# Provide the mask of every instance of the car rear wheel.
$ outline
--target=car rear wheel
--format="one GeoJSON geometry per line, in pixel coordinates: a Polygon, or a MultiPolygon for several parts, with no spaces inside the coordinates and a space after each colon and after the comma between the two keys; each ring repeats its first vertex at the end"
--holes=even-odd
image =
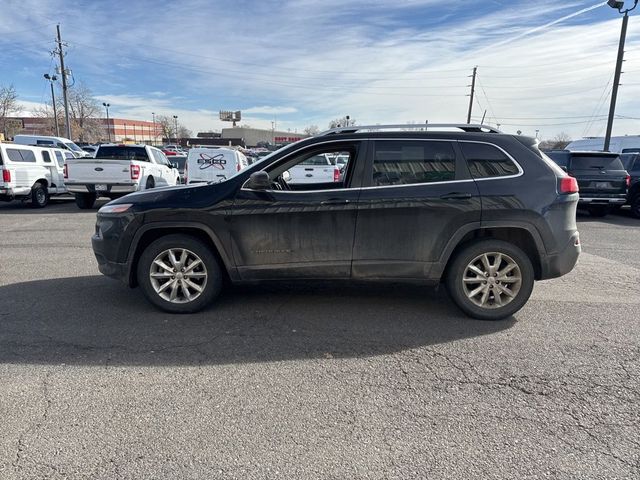
{"type": "Polygon", "coordinates": [[[637,218],[640,218],[640,192],[638,192],[632,197],[630,202],[631,212],[632,215],[637,218]]]}
{"type": "Polygon", "coordinates": [[[31,206],[34,208],[43,208],[48,204],[49,200],[49,195],[46,187],[38,182],[33,185],[31,192],[31,206]]]}
{"type": "Polygon", "coordinates": [[[529,298],[533,289],[534,277],[533,267],[529,258],[519,247],[505,241],[489,239],[472,243],[460,251],[449,266],[446,278],[447,287],[450,295],[458,307],[471,317],[484,320],[500,320],[512,315],[522,308],[529,298]]]}
{"type": "Polygon", "coordinates": [[[595,205],[587,208],[591,216],[596,217],[603,217],[607,215],[611,212],[611,208],[607,205],[595,205]]]}
{"type": "Polygon", "coordinates": [[[186,235],[176,234],[163,237],[150,244],[141,255],[137,269],[137,279],[147,299],[158,308],[171,313],[191,313],[203,309],[219,295],[222,285],[222,273],[219,263],[209,247],[199,239],[186,235]]]}
{"type": "Polygon", "coordinates": [[[147,180],[145,185],[145,189],[151,189],[155,187],[155,183],[154,178],[150,176],[147,180]]]}
{"type": "Polygon", "coordinates": [[[75,193],[75,199],[76,205],[81,209],[91,209],[94,205],[97,198],[97,194],[93,193],[75,193]]]}

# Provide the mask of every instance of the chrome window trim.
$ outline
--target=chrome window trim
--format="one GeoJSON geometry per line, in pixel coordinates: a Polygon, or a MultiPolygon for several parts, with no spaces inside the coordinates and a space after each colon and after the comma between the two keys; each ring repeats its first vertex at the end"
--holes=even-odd
{"type": "MultiPolygon", "coordinates": [[[[518,174],[474,179],[474,178],[459,180],[442,181],[436,182],[395,185],[375,186],[352,188],[322,189],[320,190],[274,190],[270,189],[260,190],[245,188],[248,178],[241,188],[244,191],[267,192],[292,193],[327,192],[354,190],[362,190],[381,189],[411,187],[431,185],[435,185],[465,183],[477,181],[499,180],[517,178],[524,175],[524,171],[514,157],[501,147],[493,143],[474,140],[441,139],[423,138],[417,138],[381,137],[383,138],[349,139],[335,139],[331,141],[319,142],[310,146],[353,140],[366,141],[377,141],[381,140],[388,141],[396,141],[400,140],[413,141],[428,141],[468,143],[473,143],[489,145],[497,149],[503,153],[515,164],[518,169],[518,174]]],[[[293,152],[282,157],[280,160],[284,159],[296,152],[293,152]]]]}

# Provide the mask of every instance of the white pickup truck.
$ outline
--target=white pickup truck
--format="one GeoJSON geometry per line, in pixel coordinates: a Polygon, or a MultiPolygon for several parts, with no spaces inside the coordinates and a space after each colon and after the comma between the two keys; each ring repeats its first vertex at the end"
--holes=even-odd
{"type": "Polygon", "coordinates": [[[338,182],[340,179],[340,172],[339,168],[333,165],[329,157],[325,154],[317,154],[306,159],[289,169],[290,179],[286,183],[293,184],[326,183],[338,182]]]}
{"type": "Polygon", "coordinates": [[[81,159],[68,159],[65,164],[64,179],[69,192],[75,194],[76,203],[80,209],[92,208],[98,196],[106,196],[112,199],[134,192],[161,186],[173,186],[179,183],[179,172],[159,149],[146,145],[129,145],[103,144],[98,148],[95,158],[81,159]]]}

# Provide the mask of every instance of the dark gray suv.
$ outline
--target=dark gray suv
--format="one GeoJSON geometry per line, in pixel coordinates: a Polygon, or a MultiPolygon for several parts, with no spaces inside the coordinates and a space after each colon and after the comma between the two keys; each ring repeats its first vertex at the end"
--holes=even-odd
{"type": "Polygon", "coordinates": [[[224,282],[241,283],[278,280],[341,279],[360,281],[409,282],[430,285],[445,282],[455,303],[468,315],[482,319],[500,319],[516,313],[528,300],[535,280],[559,277],[573,269],[581,250],[576,224],[577,182],[538,150],[536,139],[504,134],[485,126],[473,125],[406,125],[338,128],[287,146],[220,183],[165,188],[132,194],[114,201],[100,209],[92,242],[101,273],[123,280],[128,286],[140,286],[150,302],[168,312],[195,312],[210,304],[218,295],[224,282]],[[289,170],[314,155],[349,155],[344,174],[333,182],[317,183],[293,183],[289,170]]]}

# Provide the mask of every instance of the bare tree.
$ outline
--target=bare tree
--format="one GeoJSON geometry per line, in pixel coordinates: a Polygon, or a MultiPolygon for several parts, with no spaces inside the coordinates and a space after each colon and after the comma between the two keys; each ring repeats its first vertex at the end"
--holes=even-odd
{"type": "Polygon", "coordinates": [[[178,129],[178,138],[191,138],[192,134],[192,131],[184,126],[179,124],[178,129]]]}
{"type": "Polygon", "coordinates": [[[337,128],[340,127],[344,127],[353,126],[356,124],[356,120],[352,118],[348,118],[347,116],[341,118],[335,119],[329,122],[329,129],[337,128]]]}
{"type": "Polygon", "coordinates": [[[306,127],[305,127],[303,131],[303,133],[310,136],[317,135],[320,131],[318,126],[316,125],[310,125],[306,127]]]}
{"type": "Polygon", "coordinates": [[[565,149],[568,144],[571,143],[572,139],[567,133],[561,132],[553,137],[552,139],[541,141],[539,147],[543,150],[560,150],[565,149]]]}
{"type": "MultiPolygon", "coordinates": [[[[69,113],[71,125],[72,137],[81,141],[96,141],[104,137],[104,128],[99,118],[102,112],[99,102],[94,98],[90,89],[83,83],[79,83],[78,85],[68,89],[68,95],[69,113]]],[[[59,112],[63,108],[58,108],[59,112]]]]}
{"type": "Polygon", "coordinates": [[[4,133],[5,139],[9,137],[11,132],[9,132],[15,128],[8,120],[11,115],[17,113],[20,109],[17,101],[18,97],[17,93],[13,85],[7,86],[9,87],[0,86],[0,132],[4,133]]]}

